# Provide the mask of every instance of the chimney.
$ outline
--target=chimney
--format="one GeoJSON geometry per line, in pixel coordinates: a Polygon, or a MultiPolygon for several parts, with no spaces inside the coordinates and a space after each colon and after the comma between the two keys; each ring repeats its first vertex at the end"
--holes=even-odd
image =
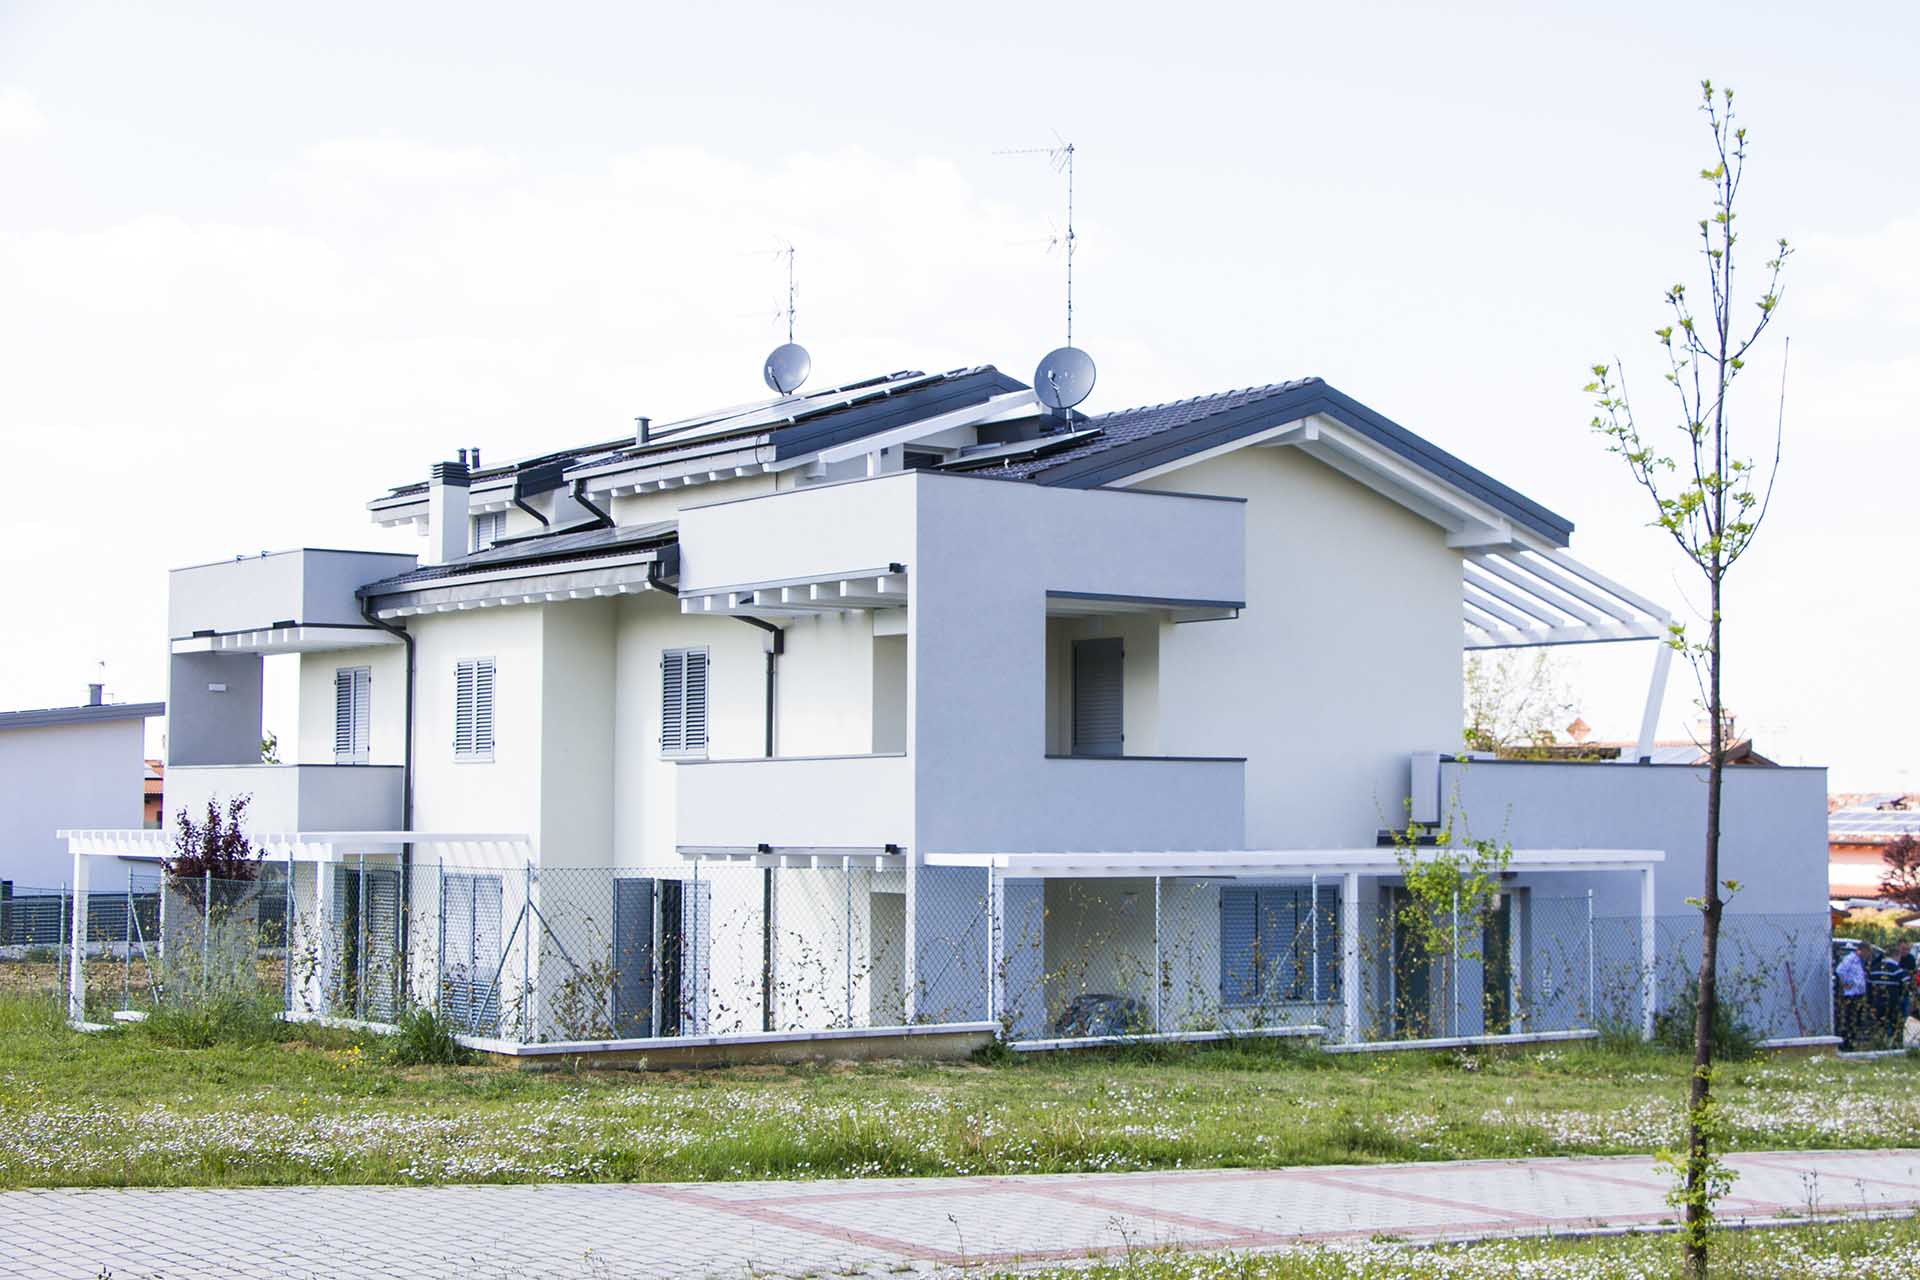
{"type": "Polygon", "coordinates": [[[644,416],[635,417],[636,427],[636,445],[643,446],[650,444],[650,417],[644,416]]]}
{"type": "Polygon", "coordinates": [[[428,549],[421,559],[428,564],[441,564],[464,556],[470,549],[468,468],[458,461],[433,464],[428,486],[428,549]]]}
{"type": "Polygon", "coordinates": [[[103,696],[104,686],[101,682],[88,683],[89,696],[87,706],[99,706],[103,704],[103,696]]]}
{"type": "Polygon", "coordinates": [[[480,450],[478,446],[474,446],[470,448],[471,470],[475,472],[481,470],[480,450]]]}

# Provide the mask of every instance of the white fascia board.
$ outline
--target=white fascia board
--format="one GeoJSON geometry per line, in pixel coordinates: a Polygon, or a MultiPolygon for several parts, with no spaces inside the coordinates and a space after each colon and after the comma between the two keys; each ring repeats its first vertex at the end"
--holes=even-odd
{"type": "Polygon", "coordinates": [[[1309,453],[1364,485],[1450,530],[1449,546],[1469,547],[1511,545],[1516,538],[1510,521],[1492,507],[1443,482],[1338,423],[1326,422],[1318,431],[1318,441],[1305,446],[1309,453]]]}
{"type": "Polygon", "coordinates": [[[210,635],[180,637],[170,641],[170,652],[176,655],[199,653],[292,653],[361,648],[402,643],[397,637],[378,627],[298,625],[291,627],[269,627],[210,635]]]}
{"type": "Polygon", "coordinates": [[[814,460],[827,465],[863,456],[887,448],[922,440],[945,431],[981,425],[1034,408],[1039,403],[1033,391],[1029,389],[993,395],[982,403],[946,412],[782,462],[780,470],[814,460]]]}
{"type": "MultiPolygon", "coordinates": [[[[1225,851],[1004,853],[928,852],[922,859],[927,866],[990,868],[1009,877],[1070,878],[1145,876],[1226,876],[1243,878],[1329,874],[1397,875],[1400,871],[1400,852],[1392,848],[1367,847],[1347,849],[1299,850],[1229,850],[1225,851]]],[[[1514,849],[1507,870],[1522,871],[1611,870],[1637,871],[1665,861],[1664,851],[1641,849],[1514,849]]],[[[1438,857],[1438,849],[1424,847],[1412,852],[1417,861],[1438,857]]]]}
{"type": "Polygon", "coordinates": [[[621,495],[735,478],[770,471],[774,451],[770,443],[762,437],[749,437],[751,442],[742,448],[737,440],[726,442],[736,446],[721,450],[687,450],[668,454],[648,455],[567,474],[569,481],[585,479],[588,494],[621,495]]]}

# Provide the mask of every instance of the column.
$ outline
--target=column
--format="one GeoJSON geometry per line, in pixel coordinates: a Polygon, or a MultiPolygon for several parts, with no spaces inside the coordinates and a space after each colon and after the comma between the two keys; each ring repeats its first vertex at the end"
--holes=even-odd
{"type": "Polygon", "coordinates": [[[84,963],[88,895],[91,860],[88,854],[76,851],[74,855],[74,869],[72,907],[72,937],[70,943],[68,1010],[70,1021],[77,1023],[85,1019],[85,986],[84,963]]]}
{"type": "Polygon", "coordinates": [[[1342,992],[1344,1004],[1344,1041],[1350,1044],[1360,1041],[1360,963],[1359,874],[1348,872],[1342,876],[1341,923],[1342,992]]]}
{"type": "Polygon", "coordinates": [[[1649,865],[1640,868],[1642,993],[1642,1037],[1649,1041],[1653,1040],[1657,1007],[1656,940],[1656,923],[1653,867],[1649,865]]]}

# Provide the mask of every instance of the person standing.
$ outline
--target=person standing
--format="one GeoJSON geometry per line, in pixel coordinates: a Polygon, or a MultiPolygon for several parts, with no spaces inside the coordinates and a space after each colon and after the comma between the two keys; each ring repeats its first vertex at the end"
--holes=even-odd
{"type": "Polygon", "coordinates": [[[1836,1029],[1841,1038],[1843,1049],[1853,1049],[1866,1013],[1867,977],[1866,967],[1867,947],[1866,942],[1857,942],[1843,957],[1836,969],[1840,996],[1836,1029]]]}

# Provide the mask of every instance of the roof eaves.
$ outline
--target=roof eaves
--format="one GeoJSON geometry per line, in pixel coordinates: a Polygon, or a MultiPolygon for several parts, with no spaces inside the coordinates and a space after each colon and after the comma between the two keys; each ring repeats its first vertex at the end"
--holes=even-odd
{"type": "Polygon", "coordinates": [[[113,703],[67,707],[28,709],[0,713],[0,730],[69,724],[111,722],[158,717],[165,714],[166,704],[162,702],[142,703],[113,703]]]}
{"type": "Polygon", "coordinates": [[[1098,487],[1206,451],[1268,427],[1320,413],[1351,428],[1463,492],[1490,505],[1560,546],[1568,545],[1573,523],[1315,378],[1288,385],[1278,393],[1082,457],[1035,470],[1029,478],[1042,485],[1083,488],[1098,487]]]}

